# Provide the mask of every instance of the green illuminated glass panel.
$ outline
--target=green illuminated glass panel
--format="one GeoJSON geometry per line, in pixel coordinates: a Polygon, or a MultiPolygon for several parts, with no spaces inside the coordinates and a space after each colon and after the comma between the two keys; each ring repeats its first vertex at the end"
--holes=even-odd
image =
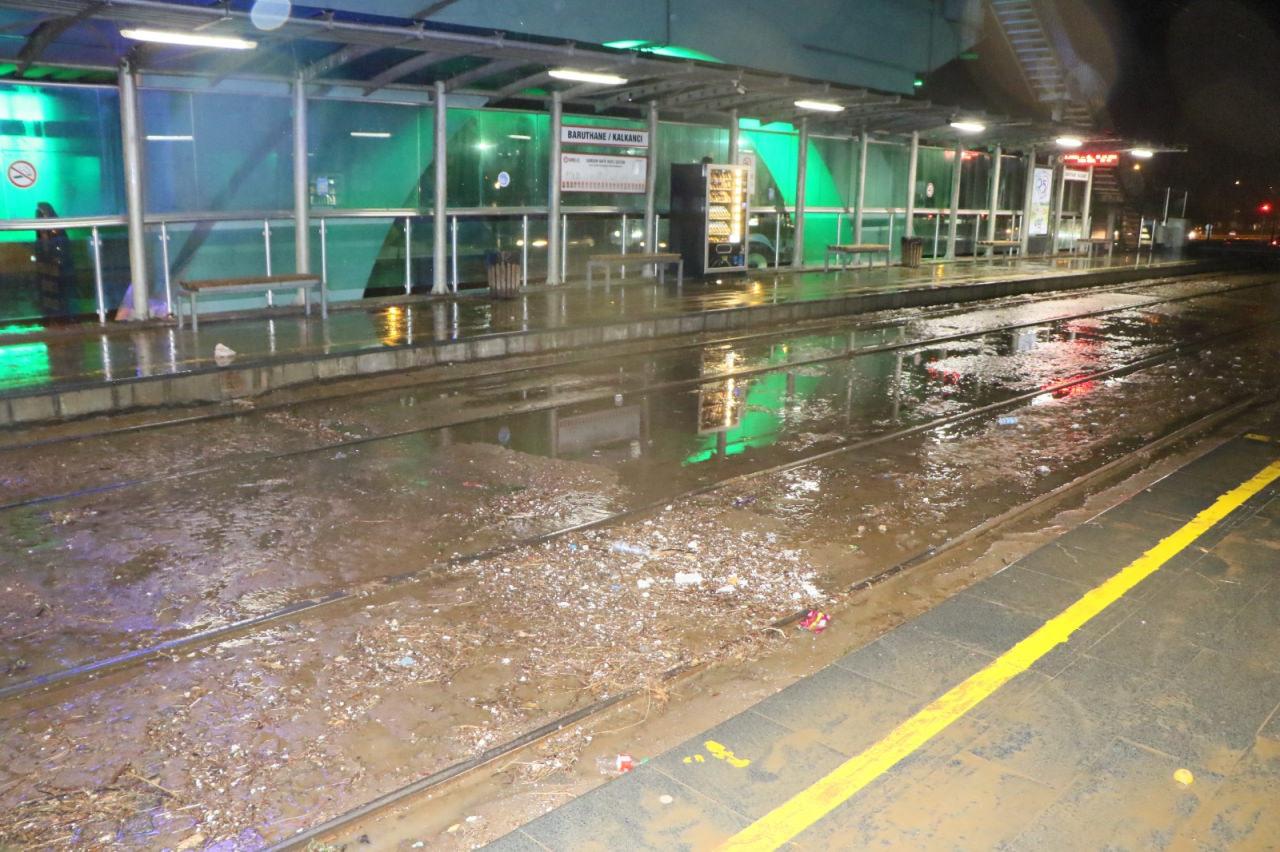
{"type": "Polygon", "coordinates": [[[430,169],[434,145],[431,108],[405,105],[313,100],[308,111],[309,173],[311,206],[320,209],[417,209],[425,203],[429,206],[433,197],[430,169]]]}

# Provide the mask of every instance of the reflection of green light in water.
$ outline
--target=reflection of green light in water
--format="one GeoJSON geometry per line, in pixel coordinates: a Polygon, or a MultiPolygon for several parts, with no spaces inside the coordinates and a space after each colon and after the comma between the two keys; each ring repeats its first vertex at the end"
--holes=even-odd
{"type": "MultiPolygon", "coordinates": [[[[782,417],[781,413],[787,402],[787,375],[781,372],[769,374],[750,384],[744,404],[745,408],[741,423],[725,432],[725,456],[743,453],[750,447],[763,447],[773,445],[778,439],[782,417]]],[[[716,433],[701,436],[705,446],[682,461],[684,465],[697,464],[713,458],[716,453],[716,433]]],[[[816,391],[819,383],[818,377],[796,375],[794,396],[798,399],[806,398],[816,391]]],[[[780,355],[770,360],[781,361],[786,355],[780,355]]]]}
{"type": "Polygon", "coordinates": [[[0,346],[0,388],[16,388],[38,383],[48,377],[50,370],[47,346],[43,343],[27,343],[4,346],[0,346]]]}
{"type": "Polygon", "coordinates": [[[0,327],[0,335],[13,335],[39,332],[43,330],[43,326],[36,324],[11,324],[6,326],[0,327]]]}

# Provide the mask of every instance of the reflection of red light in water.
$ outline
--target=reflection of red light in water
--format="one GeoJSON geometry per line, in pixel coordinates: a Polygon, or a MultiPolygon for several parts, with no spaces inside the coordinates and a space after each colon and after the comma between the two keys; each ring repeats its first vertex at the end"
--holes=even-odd
{"type": "Polygon", "coordinates": [[[933,380],[940,381],[945,384],[954,385],[958,384],[961,378],[961,374],[958,371],[941,369],[936,366],[936,359],[927,364],[925,370],[928,377],[933,380]]]}
{"type": "Polygon", "coordinates": [[[1060,387],[1064,382],[1071,383],[1082,376],[1078,375],[1056,382],[1049,382],[1042,386],[1042,390],[1050,391],[1053,398],[1060,399],[1083,396],[1089,394],[1096,386],[1096,380],[1084,381],[1064,387],[1060,387]]]}

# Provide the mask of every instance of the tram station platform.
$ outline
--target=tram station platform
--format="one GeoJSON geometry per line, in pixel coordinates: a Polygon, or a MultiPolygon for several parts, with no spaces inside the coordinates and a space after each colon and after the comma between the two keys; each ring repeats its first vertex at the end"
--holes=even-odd
{"type": "Polygon", "coordinates": [[[0,341],[0,427],[158,406],[222,402],[313,382],[403,370],[673,336],[782,324],[889,309],[974,301],[1030,293],[1114,284],[1163,274],[1180,275],[1204,268],[1190,261],[1154,259],[1150,256],[969,259],[914,268],[868,267],[833,272],[764,270],[750,275],[687,281],[680,287],[635,277],[589,287],[584,282],[532,289],[511,300],[491,300],[485,291],[442,297],[420,296],[332,307],[328,318],[302,316],[300,309],[277,308],[247,315],[205,317],[198,331],[168,323],[119,324],[34,331],[12,326],[0,341]],[[235,356],[217,358],[218,344],[233,350],[235,356]]]}
{"type": "Polygon", "coordinates": [[[1275,432],[1236,437],[1148,488],[900,627],[621,777],[527,824],[487,847],[497,850],[605,849],[942,848],[1048,849],[1275,848],[1280,844],[1280,816],[1273,807],[1280,769],[1280,446],[1275,432]]]}

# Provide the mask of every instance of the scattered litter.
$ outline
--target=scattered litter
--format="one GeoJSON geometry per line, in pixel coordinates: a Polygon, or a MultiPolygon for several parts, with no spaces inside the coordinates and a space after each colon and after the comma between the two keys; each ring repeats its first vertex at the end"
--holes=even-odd
{"type": "Polygon", "coordinates": [[[750,505],[756,501],[757,497],[754,495],[749,495],[736,498],[733,500],[732,505],[739,508],[750,505]]]}
{"type": "Polygon", "coordinates": [[[1019,421],[1019,418],[1015,416],[1000,416],[997,420],[997,424],[1001,426],[1008,426],[1017,425],[1019,421]]]}
{"type": "Polygon", "coordinates": [[[664,805],[668,805],[673,803],[674,799],[670,794],[664,794],[659,797],[659,802],[664,805]]]}
{"type": "Polygon", "coordinates": [[[649,589],[653,585],[653,581],[648,578],[637,579],[636,584],[637,588],[642,590],[649,589]]]}
{"type": "Polygon", "coordinates": [[[674,577],[675,584],[679,586],[698,585],[703,582],[703,577],[701,573],[695,571],[693,572],[677,572],[674,577]]]}
{"type": "Polygon", "coordinates": [[[820,634],[827,628],[830,622],[830,616],[823,611],[814,609],[815,610],[809,610],[799,623],[799,627],[815,634],[820,634]]]}
{"type": "Polygon", "coordinates": [[[635,767],[635,762],[632,755],[625,753],[620,753],[613,756],[602,756],[597,758],[596,764],[601,774],[608,775],[620,775],[632,771],[635,767]]]}
{"type": "Polygon", "coordinates": [[[405,655],[397,660],[397,665],[406,668],[413,667],[416,661],[412,655],[405,655]]]}
{"type": "Polygon", "coordinates": [[[1183,786],[1189,786],[1193,783],[1194,779],[1192,772],[1184,768],[1180,768],[1174,772],[1173,776],[1176,781],[1183,786]]]}
{"type": "Polygon", "coordinates": [[[623,394],[619,393],[614,395],[614,400],[615,406],[622,406],[624,401],[623,394]]]}
{"type": "Polygon", "coordinates": [[[236,351],[221,343],[217,343],[214,348],[213,352],[215,362],[220,366],[224,366],[232,362],[237,355],[236,351]]]}
{"type": "Polygon", "coordinates": [[[480,488],[484,487],[482,483],[474,481],[463,481],[462,486],[469,488],[480,488]]]}
{"type": "Polygon", "coordinates": [[[883,524],[878,524],[877,528],[880,533],[887,533],[888,529],[887,525],[883,524]]]}
{"type": "Polygon", "coordinates": [[[1036,468],[1036,472],[1041,475],[1046,475],[1050,473],[1051,469],[1046,465],[1041,465],[1036,468]]]}
{"type": "Polygon", "coordinates": [[[611,543],[610,548],[611,552],[643,556],[649,556],[651,552],[647,547],[636,545],[622,541],[616,541],[611,543]]]}

